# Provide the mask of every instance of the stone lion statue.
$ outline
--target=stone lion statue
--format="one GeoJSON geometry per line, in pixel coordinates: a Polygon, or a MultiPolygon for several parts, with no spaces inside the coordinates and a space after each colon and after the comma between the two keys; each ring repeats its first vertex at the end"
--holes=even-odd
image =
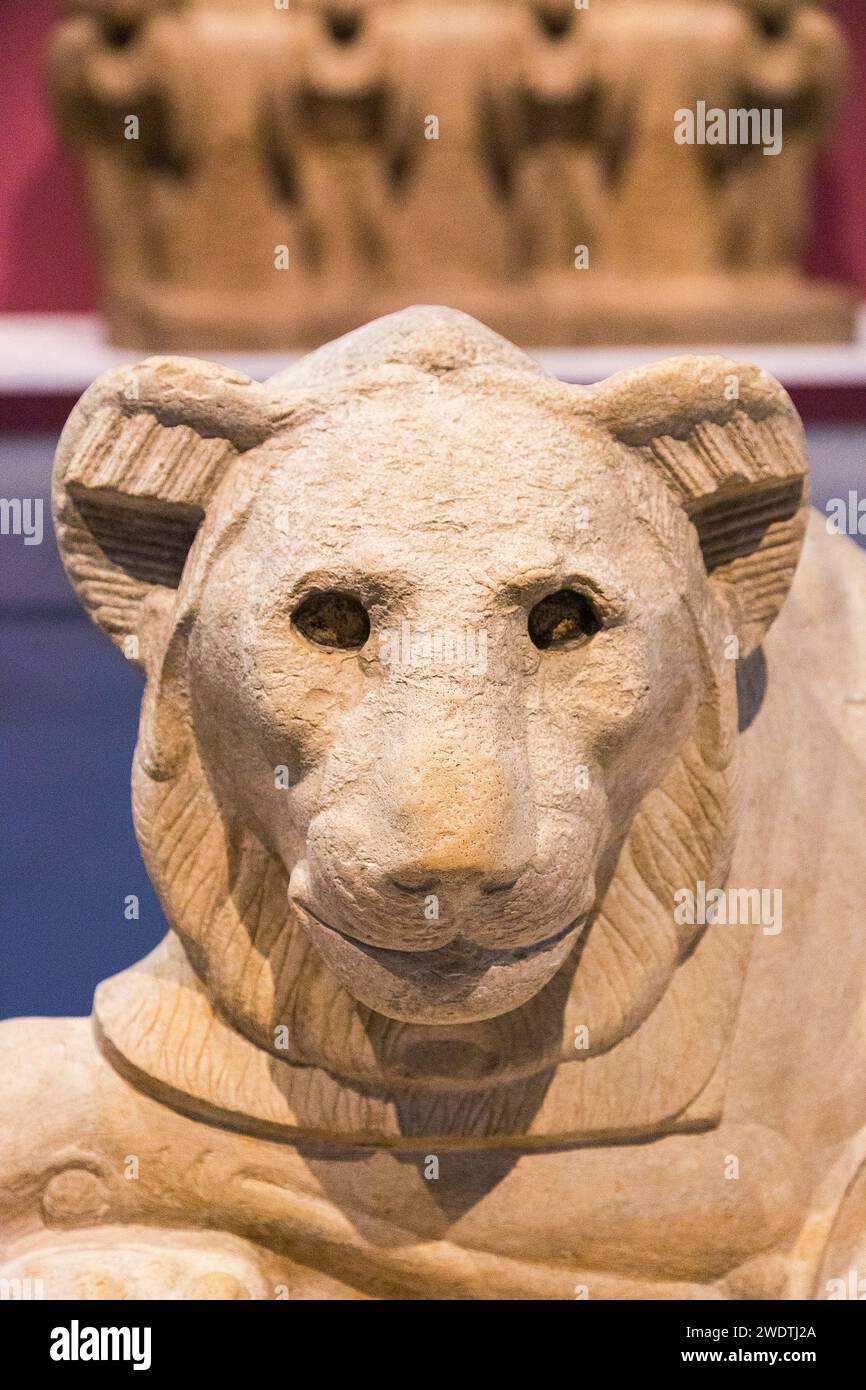
{"type": "Polygon", "coordinates": [[[97,988],[92,1020],[16,1020],[3,1025],[2,1223],[5,1277],[42,1280],[47,1298],[830,1298],[866,1253],[866,940],[862,929],[866,716],[866,558],[808,514],[803,431],[786,392],[759,369],[708,356],[671,359],[585,388],[560,384],[504,340],[457,311],[419,307],[385,318],[315,352],[262,386],[216,365],[166,356],[104,374],[75,407],[57,449],[54,504],[60,549],[82,605],[147,677],[131,783],[135,830],[172,930],[148,959],[97,988]]]}

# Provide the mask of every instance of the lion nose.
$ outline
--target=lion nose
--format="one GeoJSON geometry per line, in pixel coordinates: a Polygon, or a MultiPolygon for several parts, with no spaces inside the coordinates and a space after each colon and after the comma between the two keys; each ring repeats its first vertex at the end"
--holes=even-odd
{"type": "Polygon", "coordinates": [[[388,819],[392,832],[383,870],[393,886],[405,893],[426,894],[444,886],[460,883],[487,894],[511,889],[526,868],[532,851],[531,829],[524,808],[528,802],[518,770],[505,759],[464,744],[422,740],[401,749],[398,767],[392,763],[394,778],[388,819]]]}

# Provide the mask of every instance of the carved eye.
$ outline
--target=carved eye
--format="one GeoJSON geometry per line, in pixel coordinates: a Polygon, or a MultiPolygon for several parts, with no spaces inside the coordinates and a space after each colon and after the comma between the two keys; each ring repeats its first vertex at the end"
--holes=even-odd
{"type": "Polygon", "coordinates": [[[292,620],[296,628],[311,642],[334,649],[357,649],[363,646],[370,634],[370,624],[368,614],[360,601],[351,595],[336,591],[314,593],[305,598],[294,612],[292,620]]]}
{"type": "Polygon", "coordinates": [[[573,647],[589,640],[602,626],[601,620],[592,602],[585,594],[569,589],[563,589],[542,599],[531,609],[528,619],[529,634],[536,647],[543,650],[573,647]]]}

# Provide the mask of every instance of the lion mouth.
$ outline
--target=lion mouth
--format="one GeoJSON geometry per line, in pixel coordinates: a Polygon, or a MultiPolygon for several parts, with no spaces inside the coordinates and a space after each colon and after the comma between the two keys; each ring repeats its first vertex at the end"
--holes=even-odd
{"type": "Polygon", "coordinates": [[[547,984],[569,957],[589,918],[587,913],[540,941],[513,946],[488,946],[462,934],[434,947],[413,950],[370,945],[327,921],[315,906],[308,862],[298,860],[290,876],[289,901],[299,924],[325,965],[357,1002],[393,1019],[422,1024],[462,1023],[491,1018],[519,1007],[547,984]]]}
{"type": "Polygon", "coordinates": [[[482,973],[496,966],[506,966],[532,960],[554,950],[568,938],[577,934],[585,922],[585,917],[576,919],[557,932],[539,942],[513,947],[486,947],[470,938],[457,935],[444,945],[429,950],[412,950],[374,946],[343,931],[326,920],[306,902],[295,898],[293,904],[320,928],[393,973],[416,977],[429,974],[440,977],[482,973]]]}

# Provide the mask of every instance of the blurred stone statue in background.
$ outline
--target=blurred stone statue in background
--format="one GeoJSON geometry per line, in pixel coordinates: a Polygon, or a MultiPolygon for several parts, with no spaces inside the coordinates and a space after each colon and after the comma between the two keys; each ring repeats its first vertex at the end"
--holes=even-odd
{"type": "Polygon", "coordinates": [[[63,130],[85,157],[113,340],[130,345],[240,349],[310,346],[416,298],[457,303],[525,344],[655,341],[833,341],[852,336],[853,300],[841,287],[806,280],[800,269],[814,160],[834,117],[843,83],[844,56],[837,26],[814,0],[595,0],[583,7],[566,0],[296,0],[285,6],[255,0],[71,0],[49,56],[50,79],[63,130]]]}

